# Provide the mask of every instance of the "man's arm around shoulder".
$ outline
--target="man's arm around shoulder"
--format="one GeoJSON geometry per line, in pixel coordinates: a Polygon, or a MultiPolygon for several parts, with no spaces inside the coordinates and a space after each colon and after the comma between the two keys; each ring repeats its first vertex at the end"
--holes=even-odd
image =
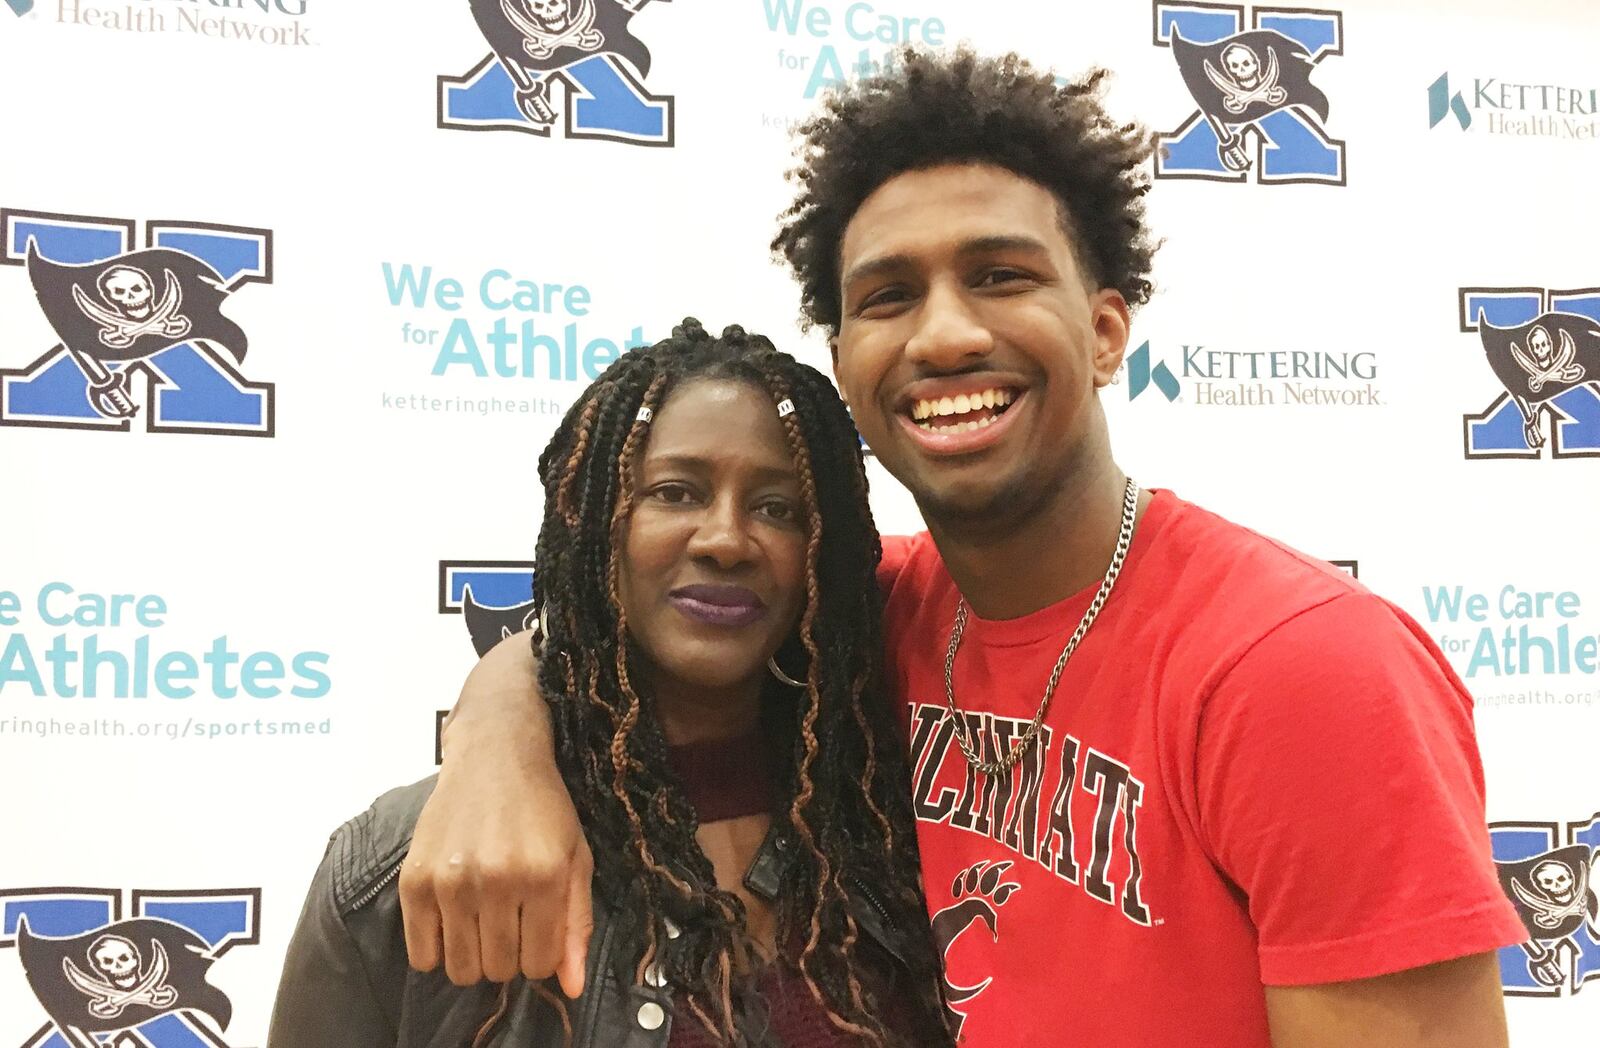
{"type": "Polygon", "coordinates": [[[555,759],[546,704],[539,693],[530,631],[508,637],[483,657],[470,674],[446,727],[443,760],[436,788],[420,816],[399,884],[409,959],[413,967],[427,972],[443,964],[452,983],[469,986],[483,979],[504,983],[519,973],[534,981],[556,974],[566,995],[574,998],[582,991],[589,935],[592,930],[591,895],[592,857],[555,759]]]}

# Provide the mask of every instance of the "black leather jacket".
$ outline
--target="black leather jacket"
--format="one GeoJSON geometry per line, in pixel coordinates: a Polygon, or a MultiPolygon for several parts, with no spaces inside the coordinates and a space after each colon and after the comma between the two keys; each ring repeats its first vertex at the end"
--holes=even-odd
{"type": "MultiPolygon", "coordinates": [[[[316,874],[286,958],[266,1048],[467,1048],[497,1007],[502,987],[486,982],[465,989],[452,985],[441,971],[417,973],[407,963],[397,881],[418,816],[436,781],[433,777],[382,795],[366,812],[337,829],[316,874]]],[[[633,985],[633,960],[620,956],[617,918],[596,897],[584,993],[566,1006],[573,1026],[572,1048],[667,1048],[673,1018],[672,992],[667,986],[633,985]]],[[[558,1015],[533,985],[520,978],[511,984],[508,1009],[482,1044],[486,1048],[563,1046],[565,1035],[558,1015]]],[[[877,904],[863,888],[852,899],[852,911],[862,929],[893,959],[895,979],[905,986],[911,977],[906,957],[916,941],[885,921],[877,904]]],[[[752,890],[774,887],[784,859],[774,837],[770,837],[746,879],[752,890]]]]}

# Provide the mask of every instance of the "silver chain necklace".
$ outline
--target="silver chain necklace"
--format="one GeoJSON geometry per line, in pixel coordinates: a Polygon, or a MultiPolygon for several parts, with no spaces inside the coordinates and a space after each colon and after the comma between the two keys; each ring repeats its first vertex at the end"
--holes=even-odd
{"type": "Polygon", "coordinates": [[[968,610],[964,598],[959,599],[945,661],[944,674],[947,704],[955,726],[955,737],[968,763],[976,770],[992,776],[1008,771],[1020,761],[1037,736],[1065,667],[1108,599],[1121,570],[1130,546],[1134,530],[1139,488],[1133,479],[1129,478],[1126,485],[1123,510],[1116,549],[1106,573],[1094,597],[1054,666],[1036,714],[1022,736],[1004,756],[993,762],[982,760],[971,737],[971,729],[954,702],[953,665],[966,625],[968,610]]]}

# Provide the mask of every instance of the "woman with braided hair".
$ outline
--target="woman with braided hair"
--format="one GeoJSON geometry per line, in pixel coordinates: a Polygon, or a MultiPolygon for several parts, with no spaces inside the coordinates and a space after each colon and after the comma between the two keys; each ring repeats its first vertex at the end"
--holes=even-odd
{"type": "Polygon", "coordinates": [[[846,410],[826,377],[736,326],[715,339],[690,317],[666,340],[618,359],[574,404],[538,462],[546,499],[536,555],[539,678],[550,701],[560,767],[594,852],[595,925],[580,995],[570,1002],[544,983],[482,981],[466,987],[407,967],[397,884],[416,820],[435,779],[391,792],[334,835],[289,950],[269,1038],[271,1048],[547,1045],[931,1046],[949,1042],[919,873],[904,754],[879,686],[879,542],[868,506],[859,440],[846,410]]]}

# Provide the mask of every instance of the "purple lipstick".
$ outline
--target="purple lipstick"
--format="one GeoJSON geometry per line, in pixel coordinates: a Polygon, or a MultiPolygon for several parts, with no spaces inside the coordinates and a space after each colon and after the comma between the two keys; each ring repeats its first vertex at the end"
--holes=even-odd
{"type": "Polygon", "coordinates": [[[766,613],[766,607],[757,594],[747,588],[729,585],[695,584],[675,589],[668,594],[668,599],[677,610],[692,619],[712,625],[735,627],[746,626],[760,619],[766,613]]]}

